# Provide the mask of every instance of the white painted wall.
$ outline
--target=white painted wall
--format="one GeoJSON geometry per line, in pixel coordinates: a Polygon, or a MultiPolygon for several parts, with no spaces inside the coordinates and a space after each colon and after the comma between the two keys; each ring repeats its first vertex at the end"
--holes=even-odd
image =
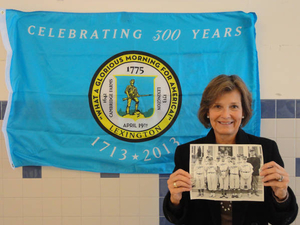
{"type": "MultiPolygon", "coordinates": [[[[300,79],[300,64],[299,60],[300,52],[300,15],[299,11],[300,7],[300,1],[296,0],[226,0],[156,0],[147,1],[139,0],[111,0],[107,1],[101,0],[31,0],[1,0],[0,7],[16,9],[24,11],[35,11],[39,10],[56,11],[85,12],[111,12],[120,11],[143,12],[208,12],[235,11],[256,12],[258,19],[256,26],[257,32],[257,47],[259,60],[259,64],[261,87],[261,99],[300,99],[300,93],[299,87],[300,79]]],[[[5,60],[6,54],[2,43],[0,46],[0,100],[7,100],[7,90],[4,83],[5,79],[4,74],[5,60]]]]}

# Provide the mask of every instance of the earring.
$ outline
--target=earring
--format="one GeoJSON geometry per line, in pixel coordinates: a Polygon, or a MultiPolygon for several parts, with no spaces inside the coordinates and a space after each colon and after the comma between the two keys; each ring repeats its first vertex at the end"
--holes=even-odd
{"type": "Polygon", "coordinates": [[[242,119],[244,119],[244,116],[242,116],[242,119]]]}
{"type": "Polygon", "coordinates": [[[207,116],[208,119],[211,117],[207,116]]]}

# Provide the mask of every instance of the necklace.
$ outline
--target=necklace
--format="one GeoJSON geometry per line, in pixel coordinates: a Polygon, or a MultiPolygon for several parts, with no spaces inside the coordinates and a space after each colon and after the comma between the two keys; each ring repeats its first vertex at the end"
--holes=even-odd
{"type": "Polygon", "coordinates": [[[220,203],[221,205],[221,209],[226,212],[226,211],[230,211],[232,208],[232,202],[230,201],[222,201],[220,203]]]}

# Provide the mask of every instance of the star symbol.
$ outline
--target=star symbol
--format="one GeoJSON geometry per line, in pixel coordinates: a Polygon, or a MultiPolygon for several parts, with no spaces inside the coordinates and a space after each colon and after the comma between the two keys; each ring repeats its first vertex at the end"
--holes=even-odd
{"type": "Polygon", "coordinates": [[[133,157],[133,160],[138,160],[138,156],[135,152],[135,155],[131,156],[133,157]]]}

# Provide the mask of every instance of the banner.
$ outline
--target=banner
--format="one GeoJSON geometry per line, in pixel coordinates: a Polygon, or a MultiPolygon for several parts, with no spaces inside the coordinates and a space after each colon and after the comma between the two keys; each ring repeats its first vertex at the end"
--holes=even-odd
{"type": "Polygon", "coordinates": [[[9,92],[9,97],[2,129],[5,137],[8,152],[12,167],[40,165],[87,171],[117,173],[171,173],[174,166],[174,153],[177,146],[186,142],[206,135],[208,131],[196,118],[203,90],[211,79],[221,74],[238,75],[244,80],[253,95],[253,117],[245,128],[246,132],[256,135],[260,134],[260,102],[258,68],[255,38],[255,27],[256,17],[254,13],[235,12],[213,13],[130,13],[126,12],[100,13],[24,12],[2,9],[0,17],[1,34],[7,52],[6,81],[9,92]]]}

